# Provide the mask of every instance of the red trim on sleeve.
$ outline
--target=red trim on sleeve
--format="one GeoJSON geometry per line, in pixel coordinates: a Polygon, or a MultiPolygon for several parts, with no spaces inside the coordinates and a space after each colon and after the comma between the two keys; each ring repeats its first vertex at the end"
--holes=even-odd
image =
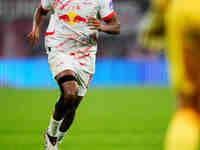
{"type": "Polygon", "coordinates": [[[46,31],[45,36],[49,36],[54,34],[55,33],[55,29],[53,32],[47,32],[46,31]]]}
{"type": "Polygon", "coordinates": [[[103,21],[106,21],[113,17],[115,14],[116,16],[116,12],[112,11],[114,12],[111,13],[107,16],[103,18],[103,21]]]}
{"type": "Polygon", "coordinates": [[[40,8],[46,13],[50,12],[49,11],[43,8],[41,0],[40,1],[40,8]]]}

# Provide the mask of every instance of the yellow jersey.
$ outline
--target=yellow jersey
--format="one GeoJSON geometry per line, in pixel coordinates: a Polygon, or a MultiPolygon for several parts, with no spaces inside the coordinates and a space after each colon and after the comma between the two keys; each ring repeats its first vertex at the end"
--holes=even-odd
{"type": "Polygon", "coordinates": [[[199,90],[200,80],[200,51],[199,53],[200,45],[200,0],[152,0],[150,9],[148,13],[152,13],[149,26],[146,27],[146,31],[143,32],[146,37],[147,43],[152,46],[154,44],[150,44],[152,41],[157,44],[159,41],[153,39],[160,39],[155,36],[163,36],[163,42],[166,52],[169,64],[170,69],[169,70],[172,83],[173,87],[177,90],[189,94],[195,90],[199,90]],[[159,35],[160,34],[154,34],[161,29],[159,28],[163,28],[163,33],[159,35]]]}

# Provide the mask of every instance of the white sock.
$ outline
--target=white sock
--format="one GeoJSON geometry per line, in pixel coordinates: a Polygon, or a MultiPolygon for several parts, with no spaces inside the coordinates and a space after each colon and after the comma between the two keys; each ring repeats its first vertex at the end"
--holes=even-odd
{"type": "Polygon", "coordinates": [[[47,131],[50,136],[55,136],[60,125],[62,121],[61,119],[61,121],[57,121],[52,117],[51,117],[48,129],[47,131]]]}
{"type": "Polygon", "coordinates": [[[58,130],[56,135],[58,143],[61,143],[63,139],[66,134],[66,132],[62,132],[58,130]]]}

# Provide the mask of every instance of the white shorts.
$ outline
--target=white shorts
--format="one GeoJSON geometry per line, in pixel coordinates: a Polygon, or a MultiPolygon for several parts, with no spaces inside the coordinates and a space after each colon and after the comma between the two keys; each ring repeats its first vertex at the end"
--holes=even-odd
{"type": "Polygon", "coordinates": [[[78,61],[72,57],[64,53],[57,51],[52,48],[50,52],[48,52],[48,62],[49,66],[54,78],[60,73],[66,70],[71,70],[77,74],[78,93],[78,96],[85,96],[88,87],[91,79],[92,78],[92,74],[89,73],[82,69],[82,68],[78,61]]]}

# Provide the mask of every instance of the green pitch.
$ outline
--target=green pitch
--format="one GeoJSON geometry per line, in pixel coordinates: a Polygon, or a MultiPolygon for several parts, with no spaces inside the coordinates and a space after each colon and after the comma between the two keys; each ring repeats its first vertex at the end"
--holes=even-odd
{"type": "MultiPolygon", "coordinates": [[[[148,88],[132,88],[127,89],[90,89],[87,95],[79,107],[75,121],[60,147],[60,150],[161,150],[164,136],[168,123],[175,107],[171,93],[168,89],[148,88]]],[[[43,134],[45,129],[47,128],[52,109],[59,94],[59,91],[48,90],[24,90],[0,89],[0,150],[43,150],[43,134]]]]}

